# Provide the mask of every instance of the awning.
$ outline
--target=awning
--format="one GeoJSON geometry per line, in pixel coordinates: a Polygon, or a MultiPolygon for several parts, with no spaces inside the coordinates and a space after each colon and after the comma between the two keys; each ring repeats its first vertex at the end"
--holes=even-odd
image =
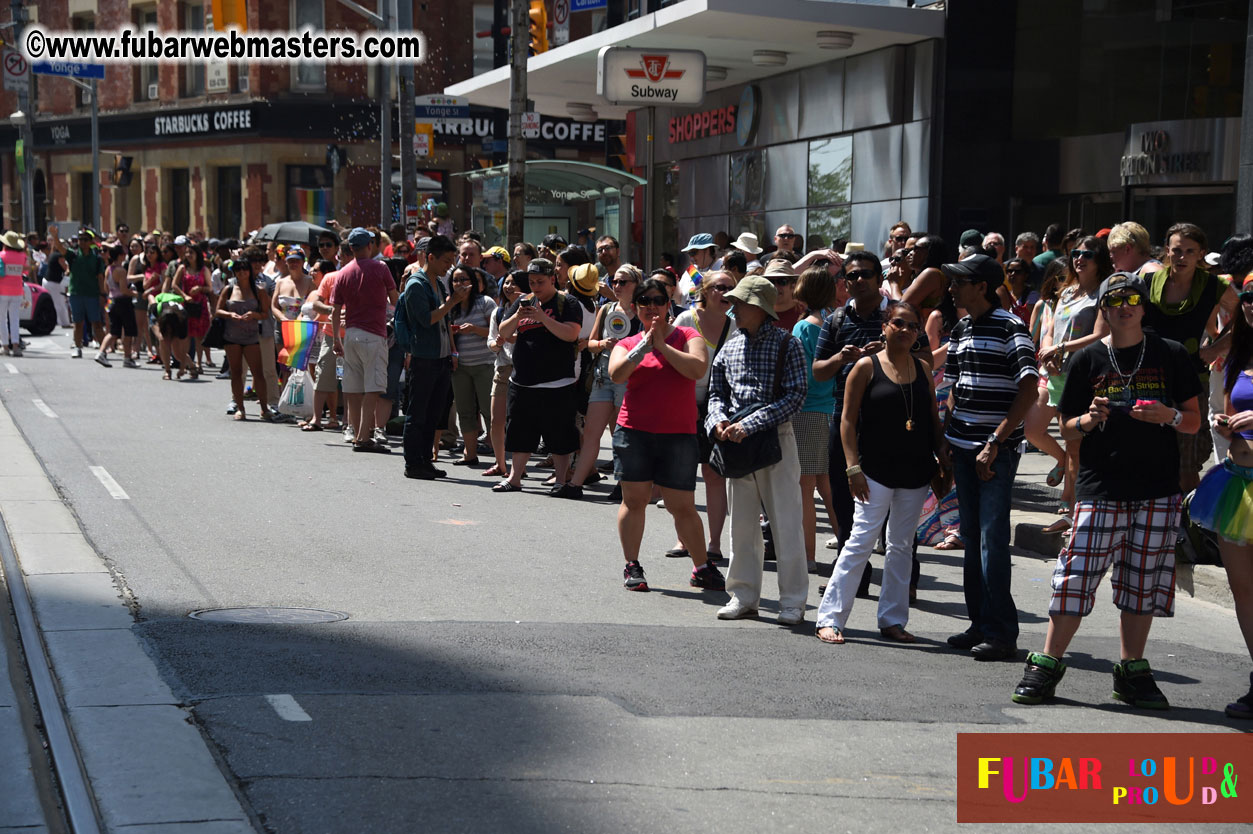
{"type": "MultiPolygon", "coordinates": [[[[676,4],[527,59],[527,96],[542,114],[566,116],[568,102],[590,103],[600,118],[622,119],[631,108],[610,106],[596,96],[597,55],[603,46],[666,49],[701,49],[706,53],[708,65],[727,68],[725,80],[707,81],[707,91],[748,83],[753,80],[898,44],[908,44],[944,36],[945,16],[943,10],[844,0],[686,0],[676,4]],[[824,49],[817,46],[816,33],[827,29],[853,33],[853,45],[848,49],[824,49]],[[787,53],[785,66],[757,66],[751,61],[755,49],[787,53]]],[[[445,88],[445,94],[467,97],[472,104],[508,109],[510,68],[506,65],[445,88]]]]}
{"type": "MultiPolygon", "coordinates": [[[[646,179],[624,171],[593,163],[570,160],[527,160],[525,164],[526,185],[528,194],[527,202],[531,204],[593,199],[614,194],[629,197],[635,187],[645,185],[646,179]]],[[[489,178],[507,176],[509,166],[502,165],[489,168],[453,173],[454,177],[465,177],[474,182],[489,178]]]]}

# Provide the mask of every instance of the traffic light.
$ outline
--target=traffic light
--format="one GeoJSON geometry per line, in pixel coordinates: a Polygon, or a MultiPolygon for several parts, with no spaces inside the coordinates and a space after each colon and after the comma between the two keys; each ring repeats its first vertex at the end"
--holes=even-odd
{"type": "Polygon", "coordinates": [[[548,51],[548,16],[544,0],[529,0],[529,28],[530,38],[529,55],[533,56],[548,51]]]}
{"type": "Polygon", "coordinates": [[[626,172],[630,172],[626,142],[626,134],[607,134],[606,139],[606,165],[612,168],[626,172]]]}

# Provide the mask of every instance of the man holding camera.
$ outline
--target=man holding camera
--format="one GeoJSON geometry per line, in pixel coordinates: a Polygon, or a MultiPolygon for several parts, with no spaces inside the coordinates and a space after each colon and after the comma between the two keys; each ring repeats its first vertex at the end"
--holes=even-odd
{"type": "Polygon", "coordinates": [[[513,351],[514,367],[508,390],[505,447],[512,457],[510,476],[493,487],[494,492],[518,492],[527,462],[542,438],[553,458],[556,481],[550,493],[557,494],[568,480],[571,455],[579,448],[579,438],[575,423],[577,403],[575,357],[583,316],[583,306],[557,289],[554,262],[544,258],[535,258],[527,265],[527,275],[531,292],[523,295],[506,309],[499,327],[500,339],[517,336],[513,351]]]}

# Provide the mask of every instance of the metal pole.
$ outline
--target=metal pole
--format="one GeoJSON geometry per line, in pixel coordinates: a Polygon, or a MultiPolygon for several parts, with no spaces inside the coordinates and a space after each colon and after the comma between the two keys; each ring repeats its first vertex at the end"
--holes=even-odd
{"type": "MultiPolygon", "coordinates": [[[[92,176],[93,187],[92,192],[92,222],[97,233],[103,235],[101,212],[100,155],[98,109],[98,81],[93,78],[90,83],[91,107],[91,130],[92,176]]],[[[181,232],[186,230],[177,230],[181,232]]]]}
{"type": "Polygon", "coordinates": [[[654,145],[655,107],[649,106],[647,110],[647,120],[645,152],[645,171],[644,178],[646,182],[644,200],[645,227],[645,249],[646,263],[650,265],[658,262],[657,234],[655,228],[658,221],[655,210],[656,204],[653,191],[657,184],[654,175],[654,145]]]}
{"type": "MultiPolygon", "coordinates": [[[[412,61],[403,61],[398,69],[399,125],[399,152],[400,158],[402,219],[408,230],[408,209],[417,205],[416,171],[416,158],[414,146],[414,105],[415,99],[414,76],[414,65],[412,61]]],[[[414,28],[412,0],[399,0],[397,12],[394,18],[398,31],[410,31],[414,28]]]]}
{"type": "Polygon", "coordinates": [[[1253,231],[1253,59],[1253,0],[1250,0],[1248,25],[1246,36],[1245,70],[1242,109],[1242,122],[1239,167],[1236,196],[1236,212],[1234,233],[1245,233],[1253,231]]]}
{"type": "Polygon", "coordinates": [[[527,98],[526,70],[529,47],[529,4],[524,0],[512,0],[511,13],[511,39],[512,47],[510,85],[510,103],[508,139],[508,199],[506,223],[506,236],[509,246],[523,240],[524,232],[525,186],[525,141],[522,135],[521,121],[527,98]]]}
{"type": "MultiPolygon", "coordinates": [[[[391,122],[390,67],[381,63],[377,65],[380,104],[380,168],[381,184],[379,225],[385,230],[392,220],[391,147],[391,122]]],[[[385,31],[391,29],[392,23],[389,0],[381,0],[380,9],[382,20],[380,29],[385,31]]]]}
{"type": "MultiPolygon", "coordinates": [[[[20,107],[26,118],[19,131],[23,139],[25,159],[25,169],[21,176],[23,233],[35,230],[35,215],[33,181],[35,158],[33,151],[33,141],[34,103],[29,86],[20,94],[20,107]]],[[[21,0],[12,0],[11,4],[15,43],[20,43],[28,16],[21,0]]]]}

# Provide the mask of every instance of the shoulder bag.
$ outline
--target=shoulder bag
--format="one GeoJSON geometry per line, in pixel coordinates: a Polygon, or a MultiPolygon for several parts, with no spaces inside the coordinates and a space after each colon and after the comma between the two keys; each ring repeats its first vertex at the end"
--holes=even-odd
{"type": "MultiPolygon", "coordinates": [[[[715,440],[709,463],[724,478],[741,478],[782,461],[782,453],[776,425],[749,435],[739,442],[715,440]]],[[[782,395],[782,376],[789,340],[785,338],[781,341],[776,362],[772,401],[777,401],[782,395]]],[[[735,423],[766,407],[767,403],[757,403],[744,407],[729,417],[730,422],[735,423]]]]}

